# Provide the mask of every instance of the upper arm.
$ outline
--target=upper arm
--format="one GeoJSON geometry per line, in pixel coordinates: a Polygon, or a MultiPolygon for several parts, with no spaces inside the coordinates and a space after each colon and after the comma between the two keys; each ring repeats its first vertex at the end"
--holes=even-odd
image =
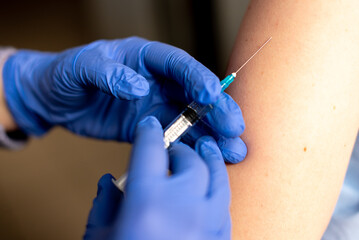
{"type": "Polygon", "coordinates": [[[244,163],[228,166],[232,191],[232,205],[233,235],[234,239],[320,239],[331,217],[344,177],[359,125],[359,1],[355,0],[338,1],[316,0],[295,1],[291,0],[253,0],[242,23],[231,59],[229,67],[230,72],[236,69],[262,43],[269,37],[274,37],[270,43],[239,75],[229,92],[241,107],[246,123],[246,128],[243,138],[248,147],[248,155],[244,163]]]}
{"type": "Polygon", "coordinates": [[[4,129],[8,131],[15,130],[17,127],[13,118],[6,104],[4,92],[3,83],[2,70],[5,63],[9,56],[13,54],[15,51],[15,49],[9,48],[3,48],[5,49],[0,48],[0,124],[4,129]]]}

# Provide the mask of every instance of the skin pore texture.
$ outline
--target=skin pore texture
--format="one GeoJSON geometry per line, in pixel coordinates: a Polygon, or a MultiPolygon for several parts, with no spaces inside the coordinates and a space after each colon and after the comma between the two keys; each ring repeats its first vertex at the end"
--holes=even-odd
{"type": "Polygon", "coordinates": [[[228,165],[232,194],[231,214],[233,239],[292,239],[320,239],[330,221],[344,178],[359,126],[359,1],[355,0],[332,1],[322,0],[253,0],[250,4],[239,31],[228,69],[229,74],[243,63],[265,40],[272,36],[272,40],[262,51],[239,75],[228,91],[242,109],[247,128],[242,136],[248,147],[248,155],[244,162],[236,165],[228,165]]]}

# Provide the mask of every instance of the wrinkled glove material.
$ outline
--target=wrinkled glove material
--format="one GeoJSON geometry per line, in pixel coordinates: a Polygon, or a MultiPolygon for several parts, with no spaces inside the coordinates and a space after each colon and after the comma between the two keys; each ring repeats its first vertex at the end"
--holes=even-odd
{"type": "Polygon", "coordinates": [[[148,41],[137,37],[132,37],[127,39],[113,40],[100,40],[83,46],[77,47],[58,53],[54,53],[20,50],[8,59],[4,66],[3,73],[6,100],[10,110],[19,127],[29,135],[41,136],[54,126],[61,126],[79,135],[102,139],[132,142],[134,137],[135,126],[143,118],[150,115],[156,116],[164,127],[171,122],[188,103],[194,100],[203,104],[215,104],[215,107],[204,120],[207,124],[199,124],[188,133],[184,141],[193,143],[201,136],[211,134],[218,142],[225,159],[231,162],[242,161],[246,154],[246,146],[239,137],[245,128],[241,110],[229,95],[222,93],[218,78],[209,70],[184,51],[166,44],[148,41]]]}
{"type": "Polygon", "coordinates": [[[136,131],[134,145],[132,150],[125,198],[116,191],[109,174],[102,177],[99,183],[99,190],[89,217],[89,223],[85,235],[85,240],[94,240],[99,239],[118,240],[122,239],[131,240],[195,240],[199,239],[214,240],[229,240],[231,233],[231,224],[229,208],[230,200],[230,192],[228,174],[220,151],[214,139],[208,136],[200,138],[195,145],[196,151],[184,144],[176,144],[168,152],[163,148],[162,128],[159,122],[153,117],[148,117],[139,123],[136,131]],[[168,176],[168,169],[172,171],[168,176]]]}

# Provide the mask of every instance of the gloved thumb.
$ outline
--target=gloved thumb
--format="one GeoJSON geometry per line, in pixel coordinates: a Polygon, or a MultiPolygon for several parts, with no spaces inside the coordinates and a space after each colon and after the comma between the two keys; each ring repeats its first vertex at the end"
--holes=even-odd
{"type": "Polygon", "coordinates": [[[89,214],[88,223],[86,227],[86,232],[84,238],[88,240],[93,239],[100,239],[99,236],[104,236],[108,234],[110,230],[112,225],[116,219],[121,202],[123,199],[123,193],[112,183],[113,176],[109,174],[104,174],[106,175],[102,176],[98,183],[98,188],[97,195],[93,202],[93,206],[89,214]]]}
{"type": "Polygon", "coordinates": [[[75,61],[74,68],[75,74],[80,81],[80,84],[90,87],[95,87],[104,92],[117,98],[129,100],[136,99],[148,95],[149,91],[149,83],[144,77],[132,69],[111,59],[97,56],[91,56],[93,53],[87,53],[81,56],[75,61]]]}

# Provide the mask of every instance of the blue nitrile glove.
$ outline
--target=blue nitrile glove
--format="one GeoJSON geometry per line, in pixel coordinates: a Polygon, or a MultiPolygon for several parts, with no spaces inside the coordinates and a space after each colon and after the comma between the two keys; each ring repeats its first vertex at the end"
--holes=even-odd
{"type": "MultiPolygon", "coordinates": [[[[8,59],[3,70],[3,75],[6,100],[15,120],[20,128],[28,134],[40,136],[50,129],[53,125],[60,125],[79,135],[105,139],[132,142],[136,123],[148,115],[155,115],[164,127],[193,99],[204,104],[214,103],[220,99],[215,108],[208,116],[207,120],[216,133],[216,138],[225,158],[231,162],[238,162],[246,156],[246,147],[239,137],[245,128],[240,108],[227,94],[220,95],[220,88],[219,79],[210,71],[185,52],[172,46],[157,42],[150,42],[144,39],[133,37],[121,40],[100,40],[87,45],[67,50],[60,53],[50,53],[21,50],[8,59]]],[[[200,125],[186,137],[190,141],[210,132],[200,125]]]]}
{"type": "Polygon", "coordinates": [[[228,176],[224,162],[216,142],[210,137],[203,137],[196,142],[196,149],[199,155],[185,144],[175,144],[168,153],[164,148],[161,124],[153,117],[148,117],[138,124],[135,140],[132,152],[126,189],[126,196],[123,200],[115,195],[112,199],[110,194],[117,195],[111,183],[111,177],[107,175],[101,179],[99,185],[102,189],[94,201],[94,205],[89,218],[89,224],[85,236],[86,240],[104,239],[113,240],[195,240],[199,239],[214,240],[223,240],[230,239],[231,224],[229,211],[230,193],[228,176]],[[101,209],[112,213],[102,213],[95,209],[101,209]],[[118,202],[118,206],[113,205],[113,198],[118,202]],[[118,213],[117,217],[112,217],[113,212],[118,213]],[[168,176],[169,165],[172,175],[168,176]],[[110,223],[107,219],[111,219],[110,223]]]}
{"type": "Polygon", "coordinates": [[[114,223],[118,217],[120,208],[124,197],[123,193],[116,187],[112,181],[113,177],[109,174],[104,174],[106,175],[102,176],[98,183],[98,188],[97,195],[93,202],[93,206],[91,210],[88,218],[88,222],[86,227],[86,231],[84,237],[87,240],[108,239],[109,235],[113,232],[114,223]]]}

